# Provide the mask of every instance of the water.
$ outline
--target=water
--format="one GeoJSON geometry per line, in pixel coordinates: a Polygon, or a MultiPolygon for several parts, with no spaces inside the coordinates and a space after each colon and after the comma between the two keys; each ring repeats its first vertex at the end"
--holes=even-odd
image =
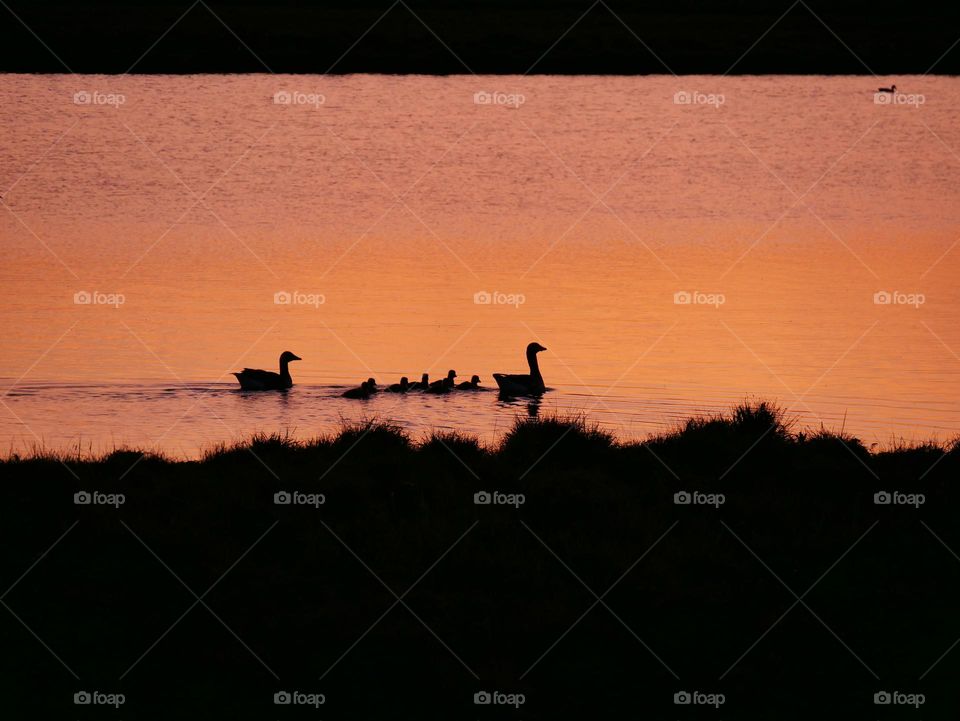
{"type": "Polygon", "coordinates": [[[897,438],[949,440],[960,430],[960,294],[956,282],[960,259],[958,80],[936,77],[896,79],[904,94],[895,103],[875,104],[872,79],[856,77],[624,78],[208,76],[0,76],[0,237],[4,253],[0,310],[5,336],[0,348],[0,452],[43,446],[96,452],[127,444],[193,457],[212,445],[264,430],[312,436],[361,417],[391,418],[416,434],[455,427],[495,441],[514,417],[536,411],[583,411],[624,438],[666,430],[688,415],[725,409],[746,397],[777,400],[801,426],[840,428],[883,446],[897,438]],[[533,339],[550,348],[540,360],[550,391],[537,409],[498,401],[494,392],[347,402],[338,393],[372,374],[381,384],[455,368],[462,377],[524,371],[523,347],[533,339]],[[246,366],[272,369],[286,348],[305,359],[291,367],[297,386],[287,394],[241,394],[228,373],[246,366]],[[474,102],[477,92],[506,93],[507,104],[474,102]],[[475,293],[495,293],[499,303],[475,303],[475,293]],[[893,304],[876,304],[876,293],[898,293],[893,304]],[[297,304],[276,304],[276,293],[290,293],[297,304]],[[102,302],[77,304],[77,292],[102,302]]]}

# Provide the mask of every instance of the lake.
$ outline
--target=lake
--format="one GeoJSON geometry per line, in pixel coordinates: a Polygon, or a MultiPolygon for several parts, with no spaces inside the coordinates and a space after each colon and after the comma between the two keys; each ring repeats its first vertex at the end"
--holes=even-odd
{"type": "Polygon", "coordinates": [[[97,453],[125,444],[187,457],[260,430],[312,437],[359,418],[393,419],[417,437],[434,429],[460,429],[494,443],[519,414],[581,411],[622,438],[644,438],[696,414],[722,411],[745,398],[777,400],[800,427],[842,429],[882,448],[897,440],[948,440],[960,433],[960,183],[959,80],[945,77],[899,77],[897,95],[877,95],[870,77],[150,76],[2,75],[0,79],[0,233],[5,260],[0,272],[0,454],[36,447],[97,453]],[[347,401],[338,394],[371,375],[382,385],[426,372],[439,379],[452,367],[464,381],[476,372],[488,391],[439,396],[381,394],[368,401],[347,401]],[[549,391],[539,403],[497,400],[491,372],[525,372],[523,348],[534,339],[549,349],[539,357],[549,391]],[[245,366],[274,370],[283,349],[304,358],[291,366],[296,386],[287,393],[242,393],[230,373],[245,366]]]}

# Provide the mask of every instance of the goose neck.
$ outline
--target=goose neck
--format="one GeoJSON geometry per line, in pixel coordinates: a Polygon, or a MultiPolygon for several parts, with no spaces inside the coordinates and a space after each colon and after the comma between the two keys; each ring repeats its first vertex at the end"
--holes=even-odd
{"type": "Polygon", "coordinates": [[[534,352],[527,352],[527,358],[531,376],[536,378],[540,378],[541,376],[538,363],[537,354],[534,352]]]}

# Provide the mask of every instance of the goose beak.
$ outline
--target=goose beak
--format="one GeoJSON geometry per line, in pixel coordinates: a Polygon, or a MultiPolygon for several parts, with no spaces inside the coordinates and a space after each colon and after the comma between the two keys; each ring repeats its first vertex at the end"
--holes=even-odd
{"type": "Polygon", "coordinates": [[[291,360],[295,360],[298,361],[303,359],[298,356],[294,355],[293,355],[291,359],[291,360]]]}

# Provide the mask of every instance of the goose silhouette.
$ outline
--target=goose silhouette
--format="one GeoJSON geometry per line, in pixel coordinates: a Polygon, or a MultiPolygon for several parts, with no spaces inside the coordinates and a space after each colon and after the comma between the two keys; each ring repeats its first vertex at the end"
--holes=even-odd
{"type": "Polygon", "coordinates": [[[466,381],[459,384],[455,387],[459,390],[479,390],[480,377],[477,375],[473,375],[470,381],[466,381]]]}
{"type": "Polygon", "coordinates": [[[386,390],[390,392],[400,393],[404,393],[408,391],[410,387],[407,376],[401,377],[401,378],[399,383],[390,385],[386,390]]]}
{"type": "Polygon", "coordinates": [[[882,87],[878,88],[877,92],[886,93],[896,93],[897,86],[894,84],[892,84],[891,87],[882,87]]]}
{"type": "Polygon", "coordinates": [[[546,389],[538,366],[537,354],[548,349],[533,341],[526,347],[526,357],[530,371],[529,375],[513,375],[498,373],[494,373],[493,376],[498,385],[501,395],[508,396],[538,395],[544,393],[546,389]]]}
{"type": "Polygon", "coordinates": [[[290,388],[293,384],[288,366],[289,362],[302,360],[290,351],[284,351],[279,358],[279,373],[263,370],[246,368],[239,372],[233,373],[239,382],[242,390],[284,390],[290,388]]]}

